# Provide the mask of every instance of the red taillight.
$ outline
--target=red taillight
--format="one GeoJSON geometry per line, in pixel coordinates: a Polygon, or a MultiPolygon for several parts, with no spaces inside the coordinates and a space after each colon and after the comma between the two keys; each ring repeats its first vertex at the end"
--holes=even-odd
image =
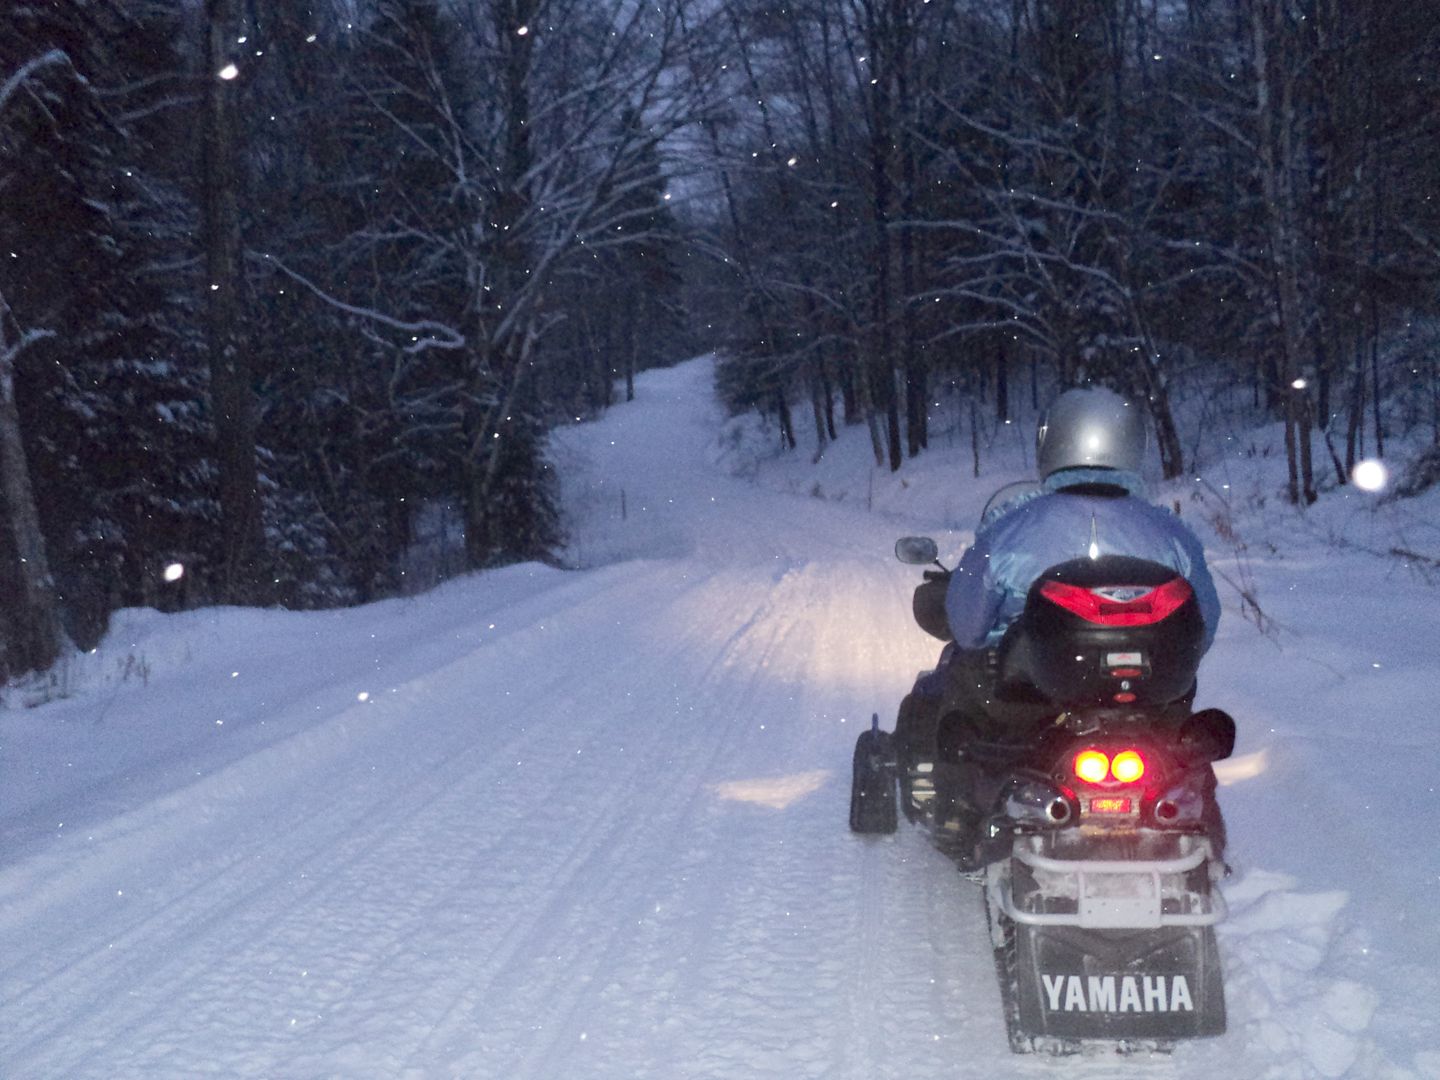
{"type": "Polygon", "coordinates": [[[1136,750],[1123,750],[1111,757],[1100,750],[1088,749],[1080,752],[1074,758],[1073,769],[1076,776],[1087,783],[1100,784],[1112,779],[1118,782],[1127,784],[1136,782],[1144,776],[1147,767],[1143,758],[1136,750]]]}
{"type": "Polygon", "coordinates": [[[1110,767],[1110,760],[1106,754],[1095,750],[1087,750],[1079,753],[1074,760],[1074,770],[1077,777],[1087,782],[1096,784],[1104,782],[1109,775],[1110,767]]]}
{"type": "Polygon", "coordinates": [[[1132,626],[1149,625],[1163,620],[1185,603],[1193,593],[1189,585],[1183,578],[1177,577],[1132,599],[1120,601],[1104,594],[1113,586],[1091,589],[1056,581],[1045,581],[1041,587],[1041,594],[1054,603],[1089,622],[1109,626],[1132,626]]]}
{"type": "Polygon", "coordinates": [[[1110,764],[1110,771],[1115,780],[1124,783],[1133,783],[1142,778],[1145,772],[1145,763],[1140,754],[1133,750],[1126,750],[1115,755],[1110,764]]]}

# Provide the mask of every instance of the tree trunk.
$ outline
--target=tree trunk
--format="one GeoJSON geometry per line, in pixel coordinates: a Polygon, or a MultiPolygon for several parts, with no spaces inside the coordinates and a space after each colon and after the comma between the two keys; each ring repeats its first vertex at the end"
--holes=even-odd
{"type": "Polygon", "coordinates": [[[872,365],[859,357],[859,364],[862,369],[855,376],[856,399],[857,412],[853,415],[864,418],[869,434],[876,466],[885,465],[885,444],[874,395],[874,383],[870,369],[872,365]]]}
{"type": "Polygon", "coordinates": [[[869,99],[869,160],[872,189],[872,226],[875,287],[872,310],[872,350],[869,361],[871,391],[876,406],[884,411],[886,426],[886,446],[891,471],[898,471],[903,461],[891,320],[892,257],[889,226],[891,197],[890,164],[893,116],[890,88],[895,43],[887,20],[883,19],[884,2],[869,5],[867,35],[873,77],[869,99]]]}
{"type": "Polygon", "coordinates": [[[837,437],[835,418],[834,394],[829,365],[822,358],[818,363],[821,386],[822,398],[824,405],[826,432],[832,443],[837,437]]]}
{"type": "MultiPolygon", "coordinates": [[[[1333,373],[1332,368],[1333,360],[1328,349],[1324,348],[1321,343],[1317,341],[1317,399],[1316,414],[1318,418],[1318,426],[1323,430],[1329,431],[1333,405],[1332,398],[1333,373]]],[[[1323,336],[1324,341],[1337,340],[1328,333],[1323,336]]]]}
{"type": "MultiPolygon", "coordinates": [[[[478,569],[526,547],[526,538],[516,536],[517,522],[510,519],[496,494],[506,468],[524,468],[531,434],[523,405],[534,389],[524,383],[535,343],[534,315],[525,295],[530,256],[518,227],[529,198],[527,186],[532,165],[530,89],[534,36],[516,33],[514,28],[532,25],[537,0],[496,0],[487,8],[496,40],[501,44],[498,156],[493,203],[478,248],[469,256],[485,270],[472,275],[471,307],[474,320],[475,349],[464,351],[467,393],[462,409],[463,450],[462,479],[465,546],[468,567],[478,569]],[[517,453],[506,440],[528,440],[517,453]]],[[[623,342],[628,390],[630,341],[623,342]]]]}
{"type": "Polygon", "coordinates": [[[1385,432],[1383,427],[1380,369],[1378,342],[1380,330],[1379,325],[1378,303],[1372,286],[1369,299],[1369,359],[1372,379],[1371,394],[1375,436],[1375,453],[1377,458],[1383,457],[1385,432]]]}
{"type": "Polygon", "coordinates": [[[206,320],[212,406],[217,442],[220,511],[224,553],[222,593],[234,603],[261,603],[269,596],[263,565],[264,537],[256,455],[256,429],[249,352],[238,339],[243,280],[238,197],[239,186],[235,98],[240,80],[229,72],[240,24],[237,0],[206,0],[206,27],[204,56],[203,191],[202,211],[206,269],[206,320]]]}
{"type": "Polygon", "coordinates": [[[34,496],[14,392],[14,361],[26,339],[8,342],[5,327],[8,308],[0,296],[0,523],[4,524],[0,542],[0,586],[6,599],[0,606],[0,681],[25,672],[47,670],[60,654],[64,639],[34,496]]]}
{"type": "Polygon", "coordinates": [[[1313,462],[1313,411],[1308,393],[1299,390],[1299,411],[1300,465],[1302,485],[1302,497],[1307,505],[1317,501],[1318,495],[1315,486],[1313,462]]]}
{"type": "Polygon", "coordinates": [[[468,566],[474,570],[488,565],[510,548],[509,523],[496,511],[494,494],[507,448],[503,440],[523,435],[524,418],[514,417],[521,401],[522,383],[535,343],[534,331],[527,331],[497,345],[487,340],[484,351],[472,359],[469,402],[462,420],[466,442],[462,479],[465,546],[468,566]],[[491,398],[495,403],[482,410],[478,402],[491,398]],[[496,375],[504,373],[503,383],[496,375]]]}
{"type": "Polygon", "coordinates": [[[1298,273],[1301,248],[1297,234],[1296,139],[1293,91],[1294,72],[1289,70],[1285,13],[1278,0],[1264,0],[1255,4],[1250,15],[1256,77],[1256,110],[1274,302],[1279,324],[1280,366],[1273,378],[1272,389],[1283,409],[1289,502],[1301,506],[1301,466],[1299,442],[1302,434],[1294,384],[1303,350],[1298,273]]]}
{"type": "Polygon", "coordinates": [[[776,409],[779,422],[782,441],[786,449],[793,450],[797,445],[792,416],[787,398],[783,389],[776,389],[775,394],[776,409]]]}
{"type": "Polygon", "coordinates": [[[866,419],[866,414],[861,401],[861,393],[858,388],[860,363],[853,344],[850,344],[848,361],[843,363],[840,370],[843,422],[846,426],[855,425],[866,419]]]}
{"type": "Polygon", "coordinates": [[[1284,424],[1284,442],[1286,454],[1287,478],[1287,491],[1288,499],[1292,505],[1300,505],[1298,470],[1296,426],[1296,399],[1293,392],[1285,397],[1284,424]]]}
{"type": "Polygon", "coordinates": [[[919,183],[913,132],[914,117],[910,82],[913,34],[911,0],[891,0],[891,17],[895,30],[895,51],[893,59],[896,94],[896,143],[900,161],[901,181],[898,201],[901,224],[898,241],[901,287],[900,303],[902,364],[905,375],[906,399],[906,451],[913,459],[928,445],[928,363],[917,345],[919,334],[913,301],[916,291],[917,256],[914,223],[917,217],[917,190],[919,183]]]}
{"type": "Polygon", "coordinates": [[[971,443],[973,466],[973,477],[979,479],[981,472],[978,412],[975,398],[972,394],[969,398],[969,412],[971,435],[971,443]]]}
{"type": "Polygon", "coordinates": [[[883,165],[878,165],[879,173],[876,178],[875,215],[876,270],[877,284],[873,310],[872,352],[869,358],[869,381],[872,399],[877,409],[883,409],[886,428],[886,446],[891,471],[898,471],[902,462],[899,413],[890,319],[890,270],[888,224],[885,206],[888,200],[885,191],[888,186],[883,179],[883,165]]]}
{"type": "MultiPolygon", "coordinates": [[[[627,343],[625,352],[626,360],[625,374],[626,390],[626,402],[633,402],[635,398],[635,378],[639,345],[638,339],[639,329],[638,324],[640,320],[637,313],[631,313],[627,319],[628,325],[627,343]]],[[[637,303],[643,313],[643,297],[638,297],[637,303]]]]}
{"type": "Polygon", "coordinates": [[[1168,388],[1164,373],[1159,367],[1159,360],[1153,355],[1142,364],[1145,375],[1147,404],[1155,427],[1163,477],[1167,479],[1173,479],[1183,474],[1185,466],[1182,446],[1168,396],[1168,388]]]}
{"type": "Polygon", "coordinates": [[[1352,361],[1350,398],[1348,407],[1345,470],[1347,478],[1352,472],[1359,456],[1363,451],[1363,434],[1365,391],[1365,366],[1361,343],[1357,338],[1352,361]]]}
{"type": "Polygon", "coordinates": [[[808,384],[810,394],[816,437],[816,449],[813,460],[816,464],[823,457],[827,444],[827,434],[820,369],[822,365],[818,359],[813,359],[808,384]]]}
{"type": "Polygon", "coordinates": [[[1004,337],[1000,341],[995,368],[996,396],[996,412],[997,420],[1003,423],[1010,419],[1009,410],[1009,392],[1008,359],[1004,337]]]}

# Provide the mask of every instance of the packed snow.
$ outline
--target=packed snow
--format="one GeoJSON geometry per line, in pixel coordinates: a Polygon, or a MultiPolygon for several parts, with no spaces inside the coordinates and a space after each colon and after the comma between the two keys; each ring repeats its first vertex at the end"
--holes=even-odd
{"type": "Polygon", "coordinates": [[[1018,1058],[1008,1051],[979,892],[915,831],[860,839],[845,828],[851,746],[874,710],[888,724],[911,680],[938,652],[908,615],[915,572],[892,559],[897,535],[928,533],[956,558],[990,492],[1027,474],[1031,416],[986,430],[977,480],[967,419],[937,402],[932,451],[895,474],[873,468],[864,429],[849,429],[816,466],[750,417],[726,420],[712,399],[713,361],[704,358],[639,378],[636,400],[556,436],[571,536],[564,569],[531,564],[463,577],[422,595],[341,611],[122,611],[101,648],[67,665],[64,698],[32,707],[12,689],[0,721],[0,1077],[124,1077],[855,1078],[1046,1076],[1439,1078],[1440,846],[1432,839],[1436,784],[1434,567],[1391,551],[1440,554],[1435,497],[1397,501],[1347,488],[1303,513],[1284,506],[1278,431],[1192,418],[1200,471],[1156,490],[1198,529],[1220,579],[1227,614],[1203,669],[1199,704],[1228,708],[1241,726],[1220,797],[1230,825],[1229,919],[1221,926],[1230,1032],[1161,1055],[1018,1058]]]}

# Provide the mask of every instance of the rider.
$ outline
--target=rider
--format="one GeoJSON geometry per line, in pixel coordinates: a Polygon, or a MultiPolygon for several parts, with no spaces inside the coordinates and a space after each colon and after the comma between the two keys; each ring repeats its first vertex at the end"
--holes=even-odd
{"type": "Polygon", "coordinates": [[[1078,388],[1062,392],[1042,419],[1037,432],[1039,488],[988,513],[949,581],[944,607],[953,639],[934,675],[921,681],[902,707],[896,734],[911,745],[917,759],[956,760],[961,747],[1022,741],[1032,726],[1051,714],[1038,702],[992,700],[995,645],[1023,608],[1031,584],[1049,567],[1083,556],[1124,555],[1161,563],[1182,575],[1192,586],[1204,625],[1203,649],[1212,643],[1220,613],[1219,600],[1198,540],[1177,515],[1146,502],[1139,470],[1147,437],[1141,410],[1106,388],[1078,388]]]}
{"type": "Polygon", "coordinates": [[[1168,566],[1187,579],[1194,591],[1205,627],[1204,649],[1210,648],[1221,611],[1199,540],[1176,515],[1144,501],[1144,483],[1138,472],[1147,437],[1140,410],[1105,388],[1079,388],[1061,393],[1041,421],[1037,433],[1037,466],[1041,479],[1039,492],[1000,507],[981,526],[972,545],[954,572],[946,596],[946,614],[958,649],[979,649],[994,645],[1023,608],[1030,585],[1049,567],[1077,557],[1111,554],[1141,558],[1168,566]]]}

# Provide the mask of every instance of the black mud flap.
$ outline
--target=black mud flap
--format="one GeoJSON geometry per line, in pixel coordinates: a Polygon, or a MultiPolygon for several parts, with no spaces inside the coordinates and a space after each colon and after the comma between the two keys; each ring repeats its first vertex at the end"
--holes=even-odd
{"type": "Polygon", "coordinates": [[[1094,930],[1071,926],[1014,926],[1018,1025],[1026,1035],[1067,1039],[1166,1040],[1220,1035],[1226,1026],[1222,976],[1213,927],[1168,927],[1128,930],[1094,930]]]}

